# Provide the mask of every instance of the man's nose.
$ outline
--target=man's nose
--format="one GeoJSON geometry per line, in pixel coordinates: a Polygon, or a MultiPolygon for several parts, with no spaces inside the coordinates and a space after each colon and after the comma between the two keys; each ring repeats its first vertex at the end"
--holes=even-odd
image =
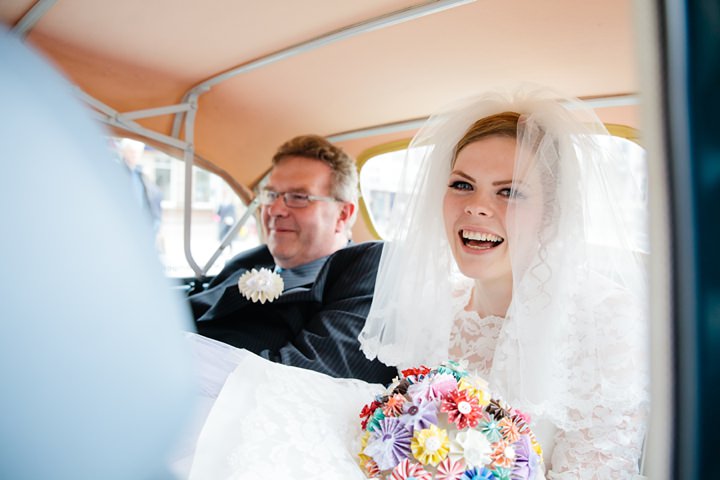
{"type": "Polygon", "coordinates": [[[267,212],[271,216],[286,216],[288,212],[288,208],[286,204],[282,195],[278,195],[270,204],[266,205],[267,212]]]}

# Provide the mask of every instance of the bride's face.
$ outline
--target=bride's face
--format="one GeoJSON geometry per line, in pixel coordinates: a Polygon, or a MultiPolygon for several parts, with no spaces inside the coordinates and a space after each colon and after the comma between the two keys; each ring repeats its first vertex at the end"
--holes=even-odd
{"type": "Polygon", "coordinates": [[[512,184],[516,144],[515,138],[492,136],[483,138],[464,147],[457,156],[449,178],[443,204],[444,223],[449,243],[458,267],[465,276],[480,280],[489,280],[512,277],[509,236],[507,221],[509,210],[518,215],[518,220],[539,223],[541,216],[541,190],[538,183],[531,177],[512,184]]]}

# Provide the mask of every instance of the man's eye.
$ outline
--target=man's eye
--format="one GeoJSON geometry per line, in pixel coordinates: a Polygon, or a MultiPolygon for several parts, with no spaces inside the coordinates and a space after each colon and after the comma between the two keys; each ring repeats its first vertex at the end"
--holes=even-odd
{"type": "Polygon", "coordinates": [[[308,199],[308,195],[299,193],[287,193],[288,196],[290,200],[301,201],[307,200],[308,199]]]}
{"type": "Polygon", "coordinates": [[[457,181],[453,181],[449,184],[449,188],[462,191],[470,191],[474,188],[468,182],[459,180],[455,180],[457,181]]]}
{"type": "Polygon", "coordinates": [[[272,191],[268,190],[265,190],[261,192],[261,198],[266,201],[269,202],[273,202],[278,196],[277,192],[272,191]]]}
{"type": "Polygon", "coordinates": [[[513,198],[522,199],[527,197],[522,191],[509,187],[499,189],[498,194],[507,198],[513,198]]]}

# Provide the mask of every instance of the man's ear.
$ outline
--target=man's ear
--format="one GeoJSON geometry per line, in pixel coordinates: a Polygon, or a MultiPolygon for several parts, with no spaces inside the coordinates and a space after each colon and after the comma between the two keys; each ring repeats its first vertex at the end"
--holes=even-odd
{"type": "Polygon", "coordinates": [[[356,207],[355,204],[348,202],[344,202],[339,213],[338,219],[336,223],[336,233],[339,233],[345,230],[348,223],[353,216],[356,207]]]}

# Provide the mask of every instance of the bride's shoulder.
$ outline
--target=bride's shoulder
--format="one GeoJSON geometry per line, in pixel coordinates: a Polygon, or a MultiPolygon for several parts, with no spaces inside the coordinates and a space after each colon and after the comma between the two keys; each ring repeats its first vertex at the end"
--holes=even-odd
{"type": "Polygon", "coordinates": [[[593,300],[588,302],[593,310],[612,312],[619,314],[625,311],[634,311],[641,307],[644,303],[644,293],[646,290],[643,285],[630,286],[626,283],[619,282],[605,275],[593,273],[588,276],[588,284],[584,286],[584,291],[593,293],[589,297],[593,300]]]}

